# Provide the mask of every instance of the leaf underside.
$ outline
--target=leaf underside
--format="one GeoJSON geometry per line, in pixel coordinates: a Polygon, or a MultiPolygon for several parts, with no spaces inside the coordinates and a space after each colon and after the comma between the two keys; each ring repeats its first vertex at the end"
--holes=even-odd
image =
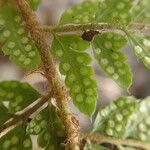
{"type": "Polygon", "coordinates": [[[98,133],[107,135],[111,136],[120,137],[124,137],[126,133],[128,130],[127,126],[130,119],[133,115],[137,109],[138,107],[138,101],[133,97],[120,97],[115,101],[113,102],[108,106],[100,110],[98,114],[94,123],[93,130],[93,132],[97,132],[98,133]]]}
{"type": "MultiPolygon", "coordinates": [[[[93,126],[93,131],[91,132],[94,132],[106,135],[118,137],[123,138],[128,138],[142,141],[146,142],[150,142],[150,97],[145,98],[141,101],[138,100],[133,97],[121,97],[106,107],[100,110],[97,116],[93,126]]],[[[134,150],[137,148],[131,148],[118,145],[119,150],[134,150]]]]}
{"type": "Polygon", "coordinates": [[[134,52],[138,59],[140,59],[142,61],[146,68],[150,70],[150,36],[146,36],[141,33],[130,33],[128,32],[127,34],[132,48],[134,52]]]}
{"type": "Polygon", "coordinates": [[[140,105],[138,109],[135,113],[131,120],[130,119],[130,123],[128,125],[128,129],[126,135],[126,137],[134,138],[138,140],[140,140],[146,142],[150,142],[150,97],[148,97],[146,98],[141,101],[139,105],[140,105]]]}

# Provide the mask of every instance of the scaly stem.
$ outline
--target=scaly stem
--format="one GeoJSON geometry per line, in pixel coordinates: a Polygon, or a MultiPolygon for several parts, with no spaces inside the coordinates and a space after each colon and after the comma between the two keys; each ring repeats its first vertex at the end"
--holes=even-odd
{"type": "MultiPolygon", "coordinates": [[[[79,32],[83,31],[81,32],[88,30],[121,30],[121,25],[117,23],[91,23],[87,24],[71,24],[61,25],[56,27],[50,26],[43,26],[39,28],[46,32],[51,32],[49,33],[53,32],[57,33],[74,32],[79,32]]],[[[128,26],[128,30],[133,31],[146,31],[150,30],[150,24],[137,23],[133,23],[128,26]]]]}
{"type": "Polygon", "coordinates": [[[100,144],[103,143],[110,143],[115,145],[119,145],[117,146],[122,145],[132,147],[138,148],[142,148],[148,150],[149,150],[150,146],[150,144],[148,143],[143,142],[141,141],[129,139],[123,139],[114,137],[110,137],[102,135],[94,134],[84,134],[82,135],[83,139],[87,140],[88,139],[92,141],[94,143],[100,144]]]}
{"type": "Polygon", "coordinates": [[[50,43],[49,45],[47,44],[45,36],[41,29],[34,28],[36,27],[40,27],[40,25],[35,14],[28,3],[28,0],[16,0],[16,4],[25,21],[27,30],[30,32],[32,40],[36,43],[35,44],[39,50],[41,56],[43,68],[45,72],[45,74],[53,92],[54,98],[55,98],[61,114],[61,118],[63,123],[65,127],[67,138],[67,146],[66,148],[70,150],[79,150],[79,144],[78,146],[79,140],[78,126],[79,125],[75,124],[75,118],[71,113],[69,108],[68,101],[67,91],[63,84],[61,82],[59,78],[53,58],[50,52],[50,43]]]}

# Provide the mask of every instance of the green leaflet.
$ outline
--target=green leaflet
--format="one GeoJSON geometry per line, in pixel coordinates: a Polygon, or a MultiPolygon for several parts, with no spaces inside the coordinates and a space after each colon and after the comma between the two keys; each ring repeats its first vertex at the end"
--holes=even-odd
{"type": "Polygon", "coordinates": [[[129,22],[130,22],[131,18],[130,10],[132,6],[132,1],[130,0],[120,0],[122,1],[118,0],[100,0],[99,4],[99,8],[97,12],[96,17],[97,22],[114,22],[114,23],[118,22],[123,24],[123,25],[129,22]]]}
{"type": "Polygon", "coordinates": [[[27,130],[26,128],[27,133],[31,134],[36,135],[40,134],[42,131],[47,129],[48,125],[49,113],[48,108],[47,108],[43,110],[33,118],[30,122],[29,124],[28,122],[27,130]]]}
{"type": "Polygon", "coordinates": [[[27,133],[31,134],[38,135],[38,143],[41,148],[45,148],[45,150],[53,149],[54,150],[62,150],[61,143],[65,140],[64,136],[65,137],[64,127],[61,122],[59,118],[58,117],[57,112],[55,107],[50,104],[43,110],[28,124],[27,129],[26,128],[27,133]]]}
{"type": "Polygon", "coordinates": [[[85,0],[80,4],[71,8],[64,12],[60,21],[60,24],[75,23],[94,23],[96,18],[97,23],[98,22],[114,22],[127,23],[131,21],[131,17],[130,10],[132,7],[132,1],[130,0],[124,0],[120,1],[116,0],[100,0],[102,1],[94,0],[85,0]]]}
{"type": "Polygon", "coordinates": [[[2,104],[0,104],[0,127],[2,125],[8,120],[12,117],[13,117],[13,115],[9,113],[7,108],[2,104]]]}
{"type": "Polygon", "coordinates": [[[95,57],[98,60],[99,64],[104,71],[106,75],[107,75],[115,81],[118,85],[127,90],[128,90],[132,83],[132,78],[133,76],[130,68],[124,55],[120,50],[123,47],[127,44],[127,42],[125,38],[123,36],[116,33],[111,33],[111,32],[109,33],[103,33],[99,35],[95,36],[94,40],[92,42],[92,46],[94,51],[95,57]]]}
{"type": "Polygon", "coordinates": [[[89,141],[87,141],[86,146],[85,144],[84,150],[109,150],[109,149],[100,145],[94,144],[93,144],[89,141]]]}
{"type": "Polygon", "coordinates": [[[101,134],[105,134],[111,136],[120,137],[124,137],[128,129],[127,126],[129,121],[133,115],[136,110],[137,112],[138,105],[139,107],[138,102],[134,97],[121,97],[117,99],[117,100],[113,102],[108,106],[100,110],[97,116],[93,126],[93,132],[97,132],[101,134]]]}
{"type": "Polygon", "coordinates": [[[60,21],[60,24],[75,23],[85,23],[94,22],[95,18],[95,14],[97,9],[98,1],[99,0],[85,0],[80,4],[79,5],[72,7],[74,8],[71,8],[64,12],[60,21]]]}
{"type": "Polygon", "coordinates": [[[21,126],[18,126],[13,129],[1,138],[0,139],[0,149],[3,150],[32,150],[32,142],[30,136],[27,134],[26,133],[25,129],[26,129],[25,125],[21,126]]]}
{"type": "Polygon", "coordinates": [[[37,68],[40,63],[40,57],[37,49],[34,44],[28,36],[28,33],[26,32],[22,23],[22,19],[21,18],[18,14],[15,8],[11,5],[6,4],[3,6],[1,6],[0,11],[0,42],[4,43],[2,50],[6,55],[9,55],[11,60],[18,65],[22,67],[29,68],[37,68]]]}
{"type": "Polygon", "coordinates": [[[142,60],[142,61],[146,67],[146,68],[150,70],[150,36],[145,36],[141,34],[143,33],[136,33],[138,34],[126,32],[128,37],[133,50],[136,55],[138,59],[142,60]]]}
{"type": "Polygon", "coordinates": [[[150,142],[150,97],[147,97],[147,98],[141,101],[139,109],[135,112],[135,114],[132,118],[132,119],[129,124],[128,126],[128,130],[127,130],[128,132],[126,133],[126,137],[129,137],[141,140],[146,142],[150,142]]]}
{"type": "Polygon", "coordinates": [[[61,74],[65,75],[66,77],[65,81],[67,86],[70,88],[70,93],[75,105],[79,108],[80,111],[90,116],[94,113],[96,105],[97,95],[97,85],[95,81],[93,79],[94,71],[92,67],[90,66],[91,60],[90,56],[85,51],[88,47],[89,49],[89,44],[87,41],[83,41],[81,37],[77,35],[64,35],[62,36],[55,36],[52,46],[53,54],[60,58],[60,70],[61,74]]]}
{"type": "Polygon", "coordinates": [[[0,82],[0,104],[6,101],[7,102],[9,102],[8,108],[10,112],[14,113],[15,112],[19,111],[23,109],[32,103],[36,100],[41,97],[41,95],[27,83],[21,83],[17,81],[2,81],[4,82],[0,82]]]}
{"type": "Polygon", "coordinates": [[[42,0],[30,0],[30,3],[33,9],[33,10],[37,10],[39,5],[40,5],[41,1],[42,0]]]}
{"type": "Polygon", "coordinates": [[[150,1],[148,0],[139,0],[137,4],[132,8],[132,22],[135,22],[138,23],[136,22],[143,23],[141,22],[146,23],[150,23],[150,8],[149,10],[150,6],[150,1]]]}

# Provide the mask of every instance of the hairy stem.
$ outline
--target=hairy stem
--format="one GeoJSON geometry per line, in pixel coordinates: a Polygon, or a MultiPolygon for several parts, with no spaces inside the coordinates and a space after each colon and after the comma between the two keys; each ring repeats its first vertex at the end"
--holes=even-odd
{"type": "Polygon", "coordinates": [[[78,127],[74,122],[75,118],[71,113],[69,108],[68,101],[67,91],[63,84],[61,82],[57,73],[55,63],[54,63],[52,55],[51,55],[49,46],[46,41],[45,34],[42,32],[43,31],[34,27],[40,27],[40,25],[35,14],[28,3],[28,0],[16,0],[16,5],[18,6],[19,10],[23,17],[26,24],[26,27],[30,33],[32,39],[39,50],[41,56],[44,72],[45,70],[45,75],[53,91],[54,99],[55,97],[58,106],[60,110],[61,116],[62,121],[65,127],[67,138],[67,149],[72,150],[79,150],[79,145],[78,147],[79,140],[78,127]]]}
{"type": "Polygon", "coordinates": [[[24,112],[19,115],[16,116],[11,120],[7,122],[1,126],[0,127],[0,133],[11,127],[15,125],[20,124],[26,121],[29,117],[30,116],[35,112],[48,101],[51,97],[52,96],[47,95],[49,96],[46,96],[40,99],[35,105],[28,109],[24,112]]]}
{"type": "Polygon", "coordinates": [[[110,137],[102,135],[94,134],[83,134],[82,137],[87,140],[88,139],[92,141],[94,143],[100,144],[103,143],[110,143],[115,145],[119,145],[117,146],[122,145],[132,147],[138,148],[142,148],[148,150],[149,150],[150,146],[150,143],[146,143],[141,141],[129,139],[123,139],[114,137],[110,137]]]}
{"type": "MultiPolygon", "coordinates": [[[[89,30],[121,30],[121,25],[117,23],[91,23],[87,24],[71,24],[61,25],[56,27],[50,26],[44,26],[39,28],[46,32],[56,32],[60,33],[69,32],[77,32],[89,30]]],[[[132,24],[130,24],[128,28],[129,30],[133,31],[137,31],[137,30],[141,31],[150,30],[150,24],[136,23],[132,24]]]]}

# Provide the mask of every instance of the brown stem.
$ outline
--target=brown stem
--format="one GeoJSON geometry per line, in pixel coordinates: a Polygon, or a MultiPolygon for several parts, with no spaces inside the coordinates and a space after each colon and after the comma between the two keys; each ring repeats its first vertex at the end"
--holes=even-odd
{"type": "Polygon", "coordinates": [[[16,0],[16,4],[18,7],[23,17],[26,24],[26,28],[27,28],[31,35],[32,40],[36,43],[35,44],[39,50],[41,56],[44,72],[45,70],[45,74],[54,93],[54,97],[56,98],[57,104],[60,110],[61,114],[61,118],[65,127],[66,132],[67,136],[67,149],[72,150],[79,150],[79,145],[78,147],[79,140],[78,136],[79,136],[78,132],[78,128],[76,124],[74,123],[75,117],[71,115],[70,110],[68,104],[68,98],[67,94],[66,89],[59,79],[58,72],[57,74],[55,63],[54,63],[52,55],[51,56],[49,45],[51,44],[48,45],[45,39],[45,36],[43,32],[35,27],[40,27],[40,25],[35,14],[28,3],[28,0],[16,0]]]}
{"type": "MultiPolygon", "coordinates": [[[[93,23],[95,24],[90,23],[88,24],[71,24],[61,25],[56,27],[50,26],[43,26],[39,28],[43,30],[43,31],[51,33],[52,32],[58,33],[75,32],[83,32],[87,30],[121,30],[121,28],[120,24],[114,23],[93,23]]],[[[138,23],[133,23],[129,25],[128,30],[133,31],[146,31],[150,30],[150,24],[138,23]]]]}
{"type": "Polygon", "coordinates": [[[148,150],[149,150],[150,146],[150,143],[148,143],[136,140],[128,139],[123,139],[114,137],[110,137],[102,135],[96,134],[84,134],[82,135],[83,139],[87,140],[87,139],[91,140],[91,142],[98,144],[105,143],[109,143],[114,144],[120,146],[118,145],[122,145],[136,148],[142,148],[148,150]]]}
{"type": "Polygon", "coordinates": [[[35,112],[49,100],[51,96],[47,95],[49,96],[46,96],[40,99],[39,102],[38,102],[33,106],[21,114],[16,116],[11,120],[7,122],[1,126],[0,127],[0,133],[9,128],[20,123],[20,124],[27,120],[29,117],[31,115],[35,112]]]}

